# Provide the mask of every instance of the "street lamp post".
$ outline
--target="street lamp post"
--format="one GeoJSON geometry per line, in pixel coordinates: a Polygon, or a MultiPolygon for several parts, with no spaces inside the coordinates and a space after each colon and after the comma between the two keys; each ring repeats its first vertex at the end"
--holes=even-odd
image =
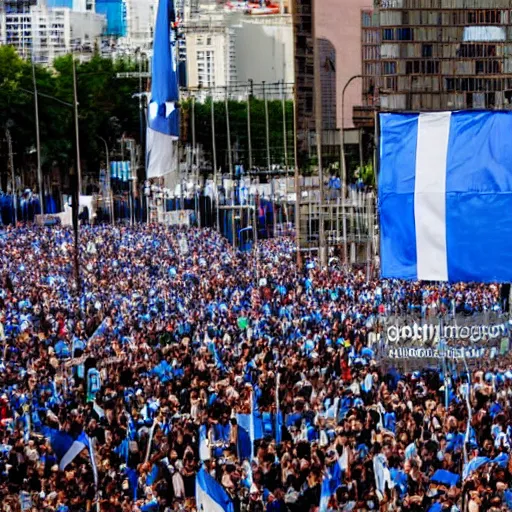
{"type": "Polygon", "coordinates": [[[78,192],[79,196],[78,201],[78,205],[81,193],[82,195],[82,178],[80,156],[79,128],[78,107],[77,82],[76,69],[76,65],[74,55],[72,55],[72,65],[73,81],[74,103],[75,136],[76,140],[76,168],[77,172],[78,192]]]}
{"type": "Polygon", "coordinates": [[[11,174],[11,187],[13,207],[14,219],[14,225],[17,226],[17,203],[15,179],[15,174],[13,154],[12,143],[12,139],[9,128],[6,128],[5,130],[8,148],[9,158],[9,163],[11,174]]]}
{"type": "Polygon", "coordinates": [[[43,182],[43,177],[41,163],[40,129],[39,124],[39,117],[38,96],[36,74],[36,70],[35,65],[34,56],[32,56],[32,70],[34,93],[35,118],[36,130],[36,140],[37,162],[37,172],[39,191],[39,198],[40,202],[41,214],[44,215],[45,211],[44,205],[43,182]]]}
{"type": "Polygon", "coordinates": [[[111,222],[114,226],[114,218],[113,199],[110,174],[109,150],[107,141],[101,136],[97,135],[98,139],[102,141],[105,147],[106,169],[107,191],[108,195],[108,199],[107,204],[110,204],[110,212],[111,222]]]}
{"type": "Polygon", "coordinates": [[[344,109],[345,93],[349,85],[355,80],[359,78],[363,78],[363,75],[355,75],[350,78],[345,85],[342,91],[341,126],[341,149],[342,179],[342,209],[343,231],[344,265],[348,265],[347,231],[346,220],[346,214],[345,201],[347,194],[348,187],[347,186],[347,171],[346,166],[345,143],[344,132],[345,128],[344,121],[344,109]]]}
{"type": "Polygon", "coordinates": [[[345,146],[344,131],[345,127],[344,122],[344,111],[345,93],[348,87],[354,80],[359,78],[363,78],[363,75],[355,75],[350,78],[345,85],[342,92],[341,123],[341,142],[342,176],[342,184],[344,197],[346,195],[347,185],[347,179],[345,151],[345,146]]]}

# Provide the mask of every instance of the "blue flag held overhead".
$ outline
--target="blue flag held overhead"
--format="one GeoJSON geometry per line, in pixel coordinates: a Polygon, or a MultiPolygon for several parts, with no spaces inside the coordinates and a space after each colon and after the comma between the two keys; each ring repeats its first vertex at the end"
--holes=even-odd
{"type": "Polygon", "coordinates": [[[61,471],[65,470],[68,465],[85,449],[90,449],[90,444],[89,439],[83,432],[79,437],[75,439],[69,434],[67,432],[50,429],[49,432],[51,445],[53,450],[59,461],[59,468],[61,471]]]}
{"type": "Polygon", "coordinates": [[[512,140],[507,134],[512,133],[512,112],[469,111],[413,114],[385,113],[380,115],[380,151],[379,204],[381,228],[382,277],[429,281],[512,282],[512,268],[509,263],[512,246],[512,140]]]}
{"type": "Polygon", "coordinates": [[[151,98],[148,107],[147,150],[147,174],[148,178],[160,177],[177,170],[176,155],[176,142],[179,136],[180,120],[178,107],[179,91],[176,67],[176,58],[175,35],[172,25],[175,21],[174,0],[159,0],[159,4],[155,26],[154,47],[151,88],[151,98]]]}

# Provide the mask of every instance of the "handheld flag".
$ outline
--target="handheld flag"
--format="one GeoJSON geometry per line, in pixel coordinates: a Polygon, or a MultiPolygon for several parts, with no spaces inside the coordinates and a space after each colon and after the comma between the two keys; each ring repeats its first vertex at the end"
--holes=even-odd
{"type": "Polygon", "coordinates": [[[201,468],[196,477],[196,507],[199,512],[234,512],[233,504],[227,493],[221,485],[212,477],[208,474],[204,468],[201,468]]]}
{"type": "Polygon", "coordinates": [[[446,470],[437,470],[430,479],[434,482],[445,485],[450,486],[448,487],[456,486],[459,480],[459,475],[450,472],[446,470]]]}
{"type": "Polygon", "coordinates": [[[241,459],[248,459],[252,461],[254,453],[254,442],[263,437],[263,432],[260,413],[255,399],[255,395],[253,391],[251,398],[252,407],[250,414],[245,414],[237,413],[236,417],[238,426],[238,454],[241,459]]]}
{"type": "Polygon", "coordinates": [[[147,151],[147,174],[148,178],[160,177],[176,169],[176,142],[179,136],[180,121],[177,103],[179,98],[179,92],[176,68],[176,54],[174,30],[170,29],[175,20],[174,0],[159,0],[159,4],[155,26],[154,47],[151,89],[151,98],[148,108],[147,151]]]}
{"type": "Polygon", "coordinates": [[[59,470],[64,471],[68,465],[72,463],[75,458],[84,450],[90,448],[89,438],[82,432],[79,437],[75,440],[71,435],[66,432],[54,430],[50,434],[50,442],[53,450],[59,461],[59,470]]]}
{"type": "Polygon", "coordinates": [[[384,113],[380,115],[380,152],[379,203],[381,230],[382,277],[434,281],[512,282],[512,269],[508,263],[512,249],[512,140],[504,135],[512,131],[512,112],[461,111],[414,114],[384,113]]]}

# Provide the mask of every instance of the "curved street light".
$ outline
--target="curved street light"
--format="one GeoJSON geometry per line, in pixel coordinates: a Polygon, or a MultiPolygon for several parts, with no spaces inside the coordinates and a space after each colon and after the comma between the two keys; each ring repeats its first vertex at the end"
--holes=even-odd
{"type": "Polygon", "coordinates": [[[341,130],[341,143],[342,177],[342,192],[344,197],[348,196],[347,195],[347,177],[345,147],[345,143],[344,132],[345,128],[344,123],[344,111],[345,93],[350,84],[356,79],[363,78],[364,76],[360,74],[351,77],[346,83],[343,89],[342,94],[342,107],[341,130]]]}

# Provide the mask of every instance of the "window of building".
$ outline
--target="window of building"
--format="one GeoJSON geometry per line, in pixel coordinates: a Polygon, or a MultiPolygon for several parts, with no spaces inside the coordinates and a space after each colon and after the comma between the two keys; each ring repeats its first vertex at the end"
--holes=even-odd
{"type": "Polygon", "coordinates": [[[214,52],[211,50],[204,51],[197,51],[197,64],[198,82],[198,86],[203,87],[215,87],[215,75],[214,52]]]}
{"type": "Polygon", "coordinates": [[[413,40],[413,29],[409,28],[399,28],[395,31],[397,32],[396,37],[397,40],[404,41],[409,41],[413,40]]]}
{"type": "Polygon", "coordinates": [[[392,75],[396,74],[396,62],[394,61],[388,61],[383,63],[384,67],[384,75],[392,75]]]}
{"type": "Polygon", "coordinates": [[[433,54],[433,45],[431,44],[423,44],[422,47],[422,57],[425,58],[432,58],[433,54]]]}
{"type": "Polygon", "coordinates": [[[394,40],[394,30],[392,29],[384,29],[382,35],[383,40],[385,41],[389,41],[394,40]]]}
{"type": "Polygon", "coordinates": [[[440,65],[439,61],[427,61],[426,64],[426,69],[425,73],[428,74],[438,74],[440,69],[440,65]]]}

